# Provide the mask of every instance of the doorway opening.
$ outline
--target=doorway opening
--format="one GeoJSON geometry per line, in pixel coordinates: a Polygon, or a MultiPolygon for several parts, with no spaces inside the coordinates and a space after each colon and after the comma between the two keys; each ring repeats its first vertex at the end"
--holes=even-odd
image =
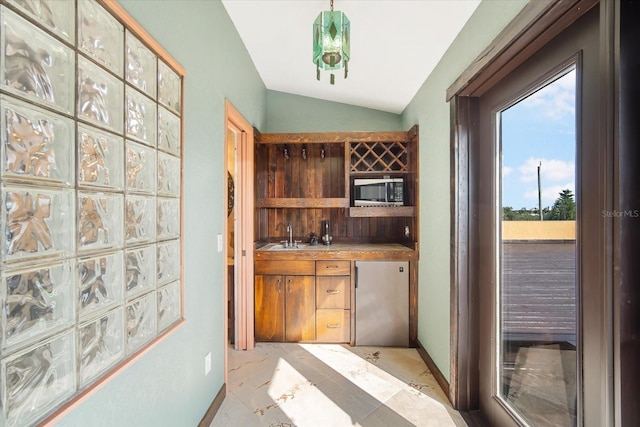
{"type": "MultiPolygon", "coordinates": [[[[253,215],[254,205],[254,165],[253,128],[233,106],[230,102],[225,101],[224,177],[223,184],[226,218],[222,239],[225,264],[223,283],[225,284],[224,295],[225,330],[224,339],[225,348],[230,345],[237,350],[251,350],[254,346],[253,293],[253,247],[254,225],[253,215]]],[[[227,359],[225,354],[225,376],[226,374],[227,359]]]]}

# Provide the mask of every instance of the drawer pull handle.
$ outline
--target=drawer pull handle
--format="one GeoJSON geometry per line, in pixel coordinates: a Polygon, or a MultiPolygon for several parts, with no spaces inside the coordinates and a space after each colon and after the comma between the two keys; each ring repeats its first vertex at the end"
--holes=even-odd
{"type": "Polygon", "coordinates": [[[329,324],[329,323],[325,326],[328,328],[332,329],[336,329],[341,327],[341,324],[340,323],[334,324],[329,324]]]}
{"type": "Polygon", "coordinates": [[[341,268],[337,265],[328,265],[324,268],[329,269],[338,269],[341,268]]]}
{"type": "Polygon", "coordinates": [[[342,291],[338,290],[333,290],[329,289],[325,291],[327,292],[325,293],[334,295],[337,294],[338,294],[342,291]]]}
{"type": "Polygon", "coordinates": [[[277,281],[277,293],[280,293],[281,291],[281,281],[279,278],[277,281]]]}

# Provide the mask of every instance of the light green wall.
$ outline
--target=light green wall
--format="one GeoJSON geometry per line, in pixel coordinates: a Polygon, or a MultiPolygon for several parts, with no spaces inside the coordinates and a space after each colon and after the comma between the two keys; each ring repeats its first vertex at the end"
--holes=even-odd
{"type": "Polygon", "coordinates": [[[228,98],[250,123],[259,128],[265,124],[266,89],[220,1],[200,0],[119,0],[122,5],[186,70],[184,101],[184,234],[185,324],[97,391],[62,420],[60,426],[116,426],[157,427],[196,426],[224,382],[223,305],[223,255],[216,251],[216,235],[223,232],[226,209],[223,205],[224,159],[223,153],[224,129],[224,99],[228,98]],[[204,377],[204,357],[207,352],[212,352],[212,372],[204,377]]]}
{"type": "Polygon", "coordinates": [[[118,0],[123,6],[186,70],[184,102],[185,106],[184,160],[185,324],[72,410],[58,425],[63,426],[195,426],[204,414],[224,380],[223,309],[223,259],[212,243],[223,230],[224,213],[222,187],[223,177],[224,99],[228,98],[250,123],[263,132],[283,132],[407,130],[416,123],[420,123],[421,225],[420,297],[419,304],[419,338],[447,378],[449,373],[449,108],[444,99],[446,88],[525,4],[526,0],[484,1],[400,118],[394,114],[266,90],[220,0],[118,0]],[[212,373],[204,377],[204,355],[210,351],[213,359],[212,373]]]}
{"type": "Polygon", "coordinates": [[[407,128],[416,123],[420,126],[420,240],[418,338],[445,377],[450,377],[450,169],[450,108],[445,99],[446,90],[465,69],[526,4],[527,0],[485,0],[478,7],[456,39],[405,110],[402,115],[403,127],[407,128]]]}
{"type": "Polygon", "coordinates": [[[260,129],[261,132],[283,133],[298,132],[378,131],[391,131],[408,130],[411,126],[403,130],[400,115],[382,111],[327,101],[275,91],[267,89],[267,125],[265,129],[260,129]]]}

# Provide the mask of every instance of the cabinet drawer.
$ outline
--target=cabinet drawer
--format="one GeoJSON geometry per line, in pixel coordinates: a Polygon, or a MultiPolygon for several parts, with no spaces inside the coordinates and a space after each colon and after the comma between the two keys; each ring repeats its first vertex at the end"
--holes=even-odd
{"type": "Polygon", "coordinates": [[[316,340],[322,342],[350,342],[350,310],[332,309],[318,309],[316,312],[316,340]]]}
{"type": "Polygon", "coordinates": [[[321,261],[316,261],[316,275],[322,276],[343,275],[350,275],[351,267],[351,262],[347,260],[338,260],[334,261],[328,260],[321,261]]]}
{"type": "Polygon", "coordinates": [[[264,261],[260,260],[255,262],[255,274],[270,275],[315,275],[315,261],[310,260],[298,261],[264,261]]]}
{"type": "Polygon", "coordinates": [[[316,304],[317,308],[328,309],[350,309],[350,276],[320,276],[316,278],[316,304]]]}

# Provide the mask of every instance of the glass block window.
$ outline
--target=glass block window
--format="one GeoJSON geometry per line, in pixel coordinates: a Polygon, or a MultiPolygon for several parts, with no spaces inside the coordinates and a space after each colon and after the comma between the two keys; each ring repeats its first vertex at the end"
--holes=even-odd
{"type": "Polygon", "coordinates": [[[132,28],[120,8],[92,0],[0,0],[0,226],[2,233],[0,248],[0,426],[36,425],[70,401],[90,391],[94,385],[179,324],[183,317],[181,209],[182,205],[182,88],[184,72],[140,27],[132,28]]]}

